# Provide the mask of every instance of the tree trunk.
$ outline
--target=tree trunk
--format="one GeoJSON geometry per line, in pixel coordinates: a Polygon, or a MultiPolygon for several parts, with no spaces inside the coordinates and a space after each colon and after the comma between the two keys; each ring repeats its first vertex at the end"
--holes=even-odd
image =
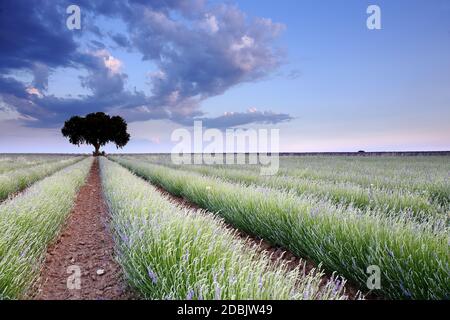
{"type": "Polygon", "coordinates": [[[100,146],[99,144],[94,144],[95,149],[94,153],[94,157],[95,155],[96,157],[100,155],[100,154],[99,150],[100,146]]]}

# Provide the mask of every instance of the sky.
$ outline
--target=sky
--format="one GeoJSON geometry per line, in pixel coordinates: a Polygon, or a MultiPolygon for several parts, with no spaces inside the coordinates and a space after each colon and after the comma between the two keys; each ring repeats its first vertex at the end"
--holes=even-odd
{"type": "Polygon", "coordinates": [[[238,1],[196,0],[142,0],[52,1],[5,0],[0,3],[0,153],[49,152],[65,153],[90,152],[92,147],[71,145],[60,133],[63,122],[73,116],[99,111],[121,116],[127,121],[131,140],[125,148],[118,150],[112,144],[103,148],[108,152],[126,152],[133,153],[170,152],[176,143],[170,139],[174,130],[181,128],[191,129],[195,121],[202,121],[204,128],[229,129],[278,129],[280,133],[280,151],[294,152],[450,150],[450,2],[445,0],[339,0],[244,0],[238,1]],[[73,4],[80,7],[81,28],[70,30],[66,24],[68,6],[73,4]],[[367,29],[368,5],[376,5],[380,8],[381,30],[367,29]]]}

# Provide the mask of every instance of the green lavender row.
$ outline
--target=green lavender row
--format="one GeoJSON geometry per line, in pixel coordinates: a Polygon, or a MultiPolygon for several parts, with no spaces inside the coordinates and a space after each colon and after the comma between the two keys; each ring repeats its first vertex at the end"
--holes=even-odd
{"type": "Polygon", "coordinates": [[[0,175],[14,170],[26,168],[40,164],[54,162],[68,159],[75,157],[70,155],[0,155],[0,175]]]}
{"type": "Polygon", "coordinates": [[[38,182],[19,196],[3,203],[0,206],[0,299],[15,299],[22,298],[38,276],[48,245],[58,233],[72,207],[78,190],[83,185],[92,163],[92,158],[88,158],[64,169],[38,182]]]}
{"type": "Polygon", "coordinates": [[[415,193],[427,198],[431,201],[440,205],[448,210],[450,206],[450,176],[449,178],[450,169],[446,171],[439,171],[431,173],[428,171],[419,169],[415,172],[415,176],[405,175],[401,176],[401,169],[400,174],[388,176],[379,175],[372,172],[356,172],[352,170],[345,171],[339,170],[335,170],[331,172],[324,170],[313,171],[309,170],[291,168],[293,169],[280,169],[280,175],[285,175],[296,178],[301,178],[311,180],[326,181],[330,183],[349,183],[356,184],[362,187],[369,188],[378,188],[395,192],[415,193]]]}
{"type": "Polygon", "coordinates": [[[419,220],[425,220],[437,218],[446,218],[447,211],[439,205],[433,203],[425,196],[415,193],[399,190],[385,190],[374,187],[365,188],[349,183],[336,183],[283,176],[262,176],[256,172],[245,170],[231,170],[224,168],[216,168],[204,165],[202,166],[179,166],[179,168],[200,173],[204,175],[217,177],[232,182],[236,182],[247,185],[257,185],[284,190],[290,190],[300,195],[307,194],[321,198],[328,199],[334,203],[364,209],[376,209],[384,212],[388,214],[394,214],[398,213],[405,214],[409,213],[415,216],[419,220]]]}
{"type": "MultiPolygon", "coordinates": [[[[448,211],[450,207],[450,156],[421,156],[407,157],[402,156],[370,157],[326,156],[297,156],[293,157],[281,156],[280,161],[280,168],[277,176],[297,178],[316,181],[320,183],[358,185],[363,188],[370,189],[381,189],[387,192],[399,193],[416,194],[442,206],[448,211]]],[[[261,167],[254,165],[215,165],[210,167],[225,169],[229,171],[251,171],[258,175],[261,167]]],[[[170,155],[161,155],[159,156],[138,156],[144,160],[149,160],[158,164],[170,164],[170,155]]]]}
{"type": "Polygon", "coordinates": [[[331,205],[327,202],[305,196],[300,197],[292,193],[244,185],[228,183],[216,178],[203,177],[194,173],[187,173],[143,162],[115,158],[117,161],[139,175],[164,188],[175,195],[182,196],[201,207],[217,213],[234,226],[244,231],[258,236],[270,242],[284,247],[299,256],[306,256],[318,263],[322,263],[324,267],[360,284],[362,289],[366,287],[367,275],[367,268],[372,265],[378,266],[382,274],[382,285],[379,293],[389,298],[400,299],[442,299],[449,296],[450,288],[448,242],[448,230],[433,232],[430,226],[403,219],[388,217],[373,213],[362,214],[359,210],[331,205]]]}
{"type": "Polygon", "coordinates": [[[58,171],[83,159],[82,157],[74,157],[54,162],[45,163],[33,166],[4,173],[5,174],[0,175],[0,201],[6,199],[10,195],[26,188],[35,182],[58,171]]]}
{"type": "Polygon", "coordinates": [[[229,231],[219,219],[198,210],[190,210],[179,207],[162,196],[155,188],[117,164],[105,159],[100,160],[103,189],[112,217],[112,221],[119,261],[131,286],[147,299],[217,299],[221,300],[236,299],[240,300],[251,299],[263,300],[268,299],[346,299],[343,290],[344,282],[336,278],[320,287],[322,273],[315,271],[299,277],[299,270],[287,271],[284,264],[271,262],[270,258],[262,254],[229,231]]]}

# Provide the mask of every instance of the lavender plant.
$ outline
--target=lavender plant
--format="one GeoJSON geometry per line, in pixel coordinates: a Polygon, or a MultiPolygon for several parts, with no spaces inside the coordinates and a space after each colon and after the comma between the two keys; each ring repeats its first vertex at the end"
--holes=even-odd
{"type": "Polygon", "coordinates": [[[313,270],[307,275],[297,269],[289,272],[283,262],[273,263],[268,256],[260,253],[248,243],[237,238],[235,234],[227,229],[221,220],[198,210],[189,210],[178,206],[162,196],[156,189],[117,164],[101,158],[100,162],[103,190],[112,215],[112,225],[115,235],[118,259],[124,270],[129,283],[146,299],[191,299],[202,300],[255,299],[259,300],[272,299],[346,299],[343,287],[344,281],[336,277],[321,286],[322,272],[313,270]]]}
{"type": "Polygon", "coordinates": [[[36,183],[19,196],[4,202],[0,206],[0,299],[12,299],[23,298],[26,293],[38,276],[45,256],[47,246],[58,233],[72,207],[78,190],[83,184],[91,166],[93,160],[89,158],[70,166],[36,183]]]}
{"type": "Polygon", "coordinates": [[[227,221],[243,231],[256,235],[272,243],[285,247],[297,255],[309,257],[326,268],[360,284],[361,288],[365,288],[368,277],[367,268],[372,265],[377,265],[382,271],[382,286],[378,292],[386,297],[398,299],[442,299],[447,297],[450,290],[448,243],[448,225],[437,226],[430,222],[419,223],[413,219],[403,216],[387,216],[376,211],[365,212],[344,206],[336,206],[316,198],[265,188],[228,183],[216,178],[206,177],[143,162],[116,158],[117,161],[139,175],[175,194],[181,196],[202,207],[217,213],[227,221]]]}
{"type": "Polygon", "coordinates": [[[82,160],[84,157],[73,157],[53,162],[46,162],[44,163],[10,171],[0,175],[0,201],[6,199],[9,195],[22,190],[28,187],[35,182],[77,162],[82,160]]]}

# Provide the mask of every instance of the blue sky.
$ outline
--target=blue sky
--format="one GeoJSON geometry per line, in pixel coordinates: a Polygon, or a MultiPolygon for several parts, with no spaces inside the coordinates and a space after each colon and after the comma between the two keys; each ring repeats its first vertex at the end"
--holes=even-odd
{"type": "MultiPolygon", "coordinates": [[[[132,139],[123,152],[166,152],[171,150],[170,134],[177,128],[190,126],[196,118],[222,130],[231,127],[280,129],[281,151],[329,151],[450,150],[450,2],[443,0],[347,1],[247,0],[231,2],[195,0],[136,1],[78,1],[10,2],[0,5],[0,41],[6,48],[0,55],[0,152],[89,152],[91,148],[71,146],[59,133],[63,121],[72,115],[101,111],[122,115],[128,122],[132,139]],[[66,30],[64,10],[71,2],[81,7],[82,30],[66,30]],[[382,30],[370,30],[366,28],[367,6],[376,3],[381,9],[382,30]],[[127,41],[121,45],[115,41],[117,34],[127,41]],[[28,22],[20,23],[27,16],[28,22]]],[[[113,146],[107,146],[106,151],[117,151],[113,146]]]]}

